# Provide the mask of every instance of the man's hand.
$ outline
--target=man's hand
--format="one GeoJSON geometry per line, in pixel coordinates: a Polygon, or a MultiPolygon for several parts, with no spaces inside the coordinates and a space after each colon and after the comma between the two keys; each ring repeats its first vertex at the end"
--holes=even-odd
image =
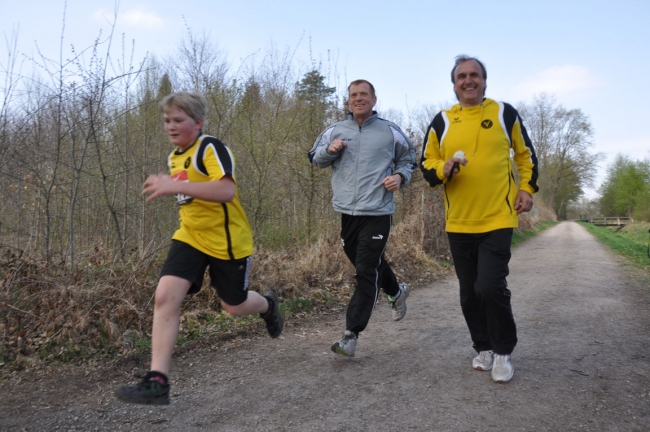
{"type": "Polygon", "coordinates": [[[169,175],[163,174],[156,174],[148,177],[144,184],[142,195],[148,195],[145,201],[149,202],[159,196],[164,196],[173,195],[179,193],[178,188],[178,182],[174,181],[169,175]]]}
{"type": "Polygon", "coordinates": [[[336,140],[332,141],[328,148],[328,153],[333,154],[340,152],[340,151],[346,147],[346,143],[340,139],[334,139],[336,140]]]}
{"type": "Polygon", "coordinates": [[[517,214],[521,214],[521,213],[530,211],[533,206],[533,201],[532,197],[529,193],[522,190],[519,190],[516,197],[515,204],[515,209],[517,210],[517,214]]]}
{"type": "Polygon", "coordinates": [[[450,173],[452,177],[460,172],[460,168],[459,165],[461,165],[465,166],[467,164],[467,160],[465,158],[453,157],[447,160],[444,165],[443,170],[444,176],[448,179],[450,179],[450,173]],[[453,173],[451,172],[453,168],[453,173]],[[455,164],[459,164],[455,166],[455,164]]]}
{"type": "Polygon", "coordinates": [[[401,184],[402,180],[401,176],[397,174],[393,175],[391,175],[386,177],[382,180],[381,184],[385,186],[388,191],[393,192],[397,191],[399,188],[401,184]]]}

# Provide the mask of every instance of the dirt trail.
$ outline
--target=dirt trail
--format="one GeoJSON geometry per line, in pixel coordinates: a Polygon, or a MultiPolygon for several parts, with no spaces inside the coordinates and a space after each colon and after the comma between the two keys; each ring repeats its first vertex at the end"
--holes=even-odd
{"type": "Polygon", "coordinates": [[[474,355],[459,305],[456,278],[448,278],[412,291],[405,320],[393,323],[387,303],[382,301],[358,343],[356,358],[340,358],[329,351],[329,346],[343,331],[343,317],[287,329],[282,339],[257,338],[189,352],[175,358],[172,375],[172,404],[164,408],[121,404],[111,395],[115,386],[129,379],[125,372],[61,368],[58,376],[19,375],[0,386],[0,430],[179,430],[259,431],[272,430],[303,431],[388,431],[591,430],[595,431],[650,430],[650,290],[628,274],[631,270],[621,264],[578,224],[564,222],[514,249],[509,280],[520,341],[512,357],[516,372],[510,384],[493,384],[488,373],[471,370],[471,360],[474,355]]]}

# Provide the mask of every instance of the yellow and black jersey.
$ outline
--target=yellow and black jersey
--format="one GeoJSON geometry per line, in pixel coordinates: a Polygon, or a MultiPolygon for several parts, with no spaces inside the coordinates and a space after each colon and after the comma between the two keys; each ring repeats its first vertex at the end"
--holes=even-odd
{"type": "Polygon", "coordinates": [[[504,228],[514,228],[518,226],[518,215],[514,205],[518,189],[532,194],[537,191],[537,158],[532,144],[517,111],[511,105],[486,98],[480,106],[464,107],[457,103],[451,109],[442,111],[435,116],[427,131],[420,165],[425,178],[431,186],[444,184],[446,215],[446,231],[458,233],[482,233],[504,228]],[[464,152],[468,161],[466,166],[462,166],[459,174],[449,181],[444,177],[443,170],[445,162],[460,150],[464,152]],[[519,184],[515,180],[513,160],[519,175],[519,184]]]}
{"type": "MultiPolygon", "coordinates": [[[[209,255],[224,260],[240,259],[251,255],[254,251],[252,235],[252,231],[236,191],[233,201],[227,203],[211,202],[180,194],[176,196],[179,207],[180,226],[171,238],[184,242],[209,255]]],[[[168,162],[171,177],[177,181],[204,182],[219,180],[228,175],[236,182],[234,157],[225,144],[215,137],[204,135],[200,135],[192,146],[181,152],[177,148],[169,155],[168,162]]]]}

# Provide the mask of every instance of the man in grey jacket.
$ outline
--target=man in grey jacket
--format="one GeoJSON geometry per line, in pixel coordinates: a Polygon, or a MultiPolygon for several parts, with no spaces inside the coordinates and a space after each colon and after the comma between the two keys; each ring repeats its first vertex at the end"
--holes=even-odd
{"type": "Polygon", "coordinates": [[[410,183],[412,173],[416,165],[416,154],[414,146],[396,124],[380,118],[373,109],[377,101],[373,85],[365,80],[355,80],[348,86],[349,113],[346,119],[329,126],[318,138],[309,153],[310,162],[319,168],[332,167],[333,206],[336,211],[342,214],[341,237],[345,253],[356,269],[356,286],[348,307],[346,317],[346,330],[342,338],[334,343],[331,348],[334,353],[353,357],[359,333],[365,329],[376,304],[380,288],[387,294],[393,309],[393,319],[397,321],[403,318],[406,312],[406,299],[410,293],[407,284],[399,284],[392,270],[384,258],[384,252],[390,232],[395,205],[394,192],[410,183]]]}

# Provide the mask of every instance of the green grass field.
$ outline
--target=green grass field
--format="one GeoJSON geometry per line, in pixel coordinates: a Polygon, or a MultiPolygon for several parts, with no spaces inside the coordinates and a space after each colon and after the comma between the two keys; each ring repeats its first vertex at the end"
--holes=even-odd
{"type": "Polygon", "coordinates": [[[650,240],[650,234],[648,231],[650,228],[650,223],[635,223],[617,231],[617,227],[600,227],[584,222],[578,222],[582,225],[592,234],[616,253],[626,258],[636,267],[647,272],[650,278],[650,258],[648,255],[648,243],[650,240]]]}

